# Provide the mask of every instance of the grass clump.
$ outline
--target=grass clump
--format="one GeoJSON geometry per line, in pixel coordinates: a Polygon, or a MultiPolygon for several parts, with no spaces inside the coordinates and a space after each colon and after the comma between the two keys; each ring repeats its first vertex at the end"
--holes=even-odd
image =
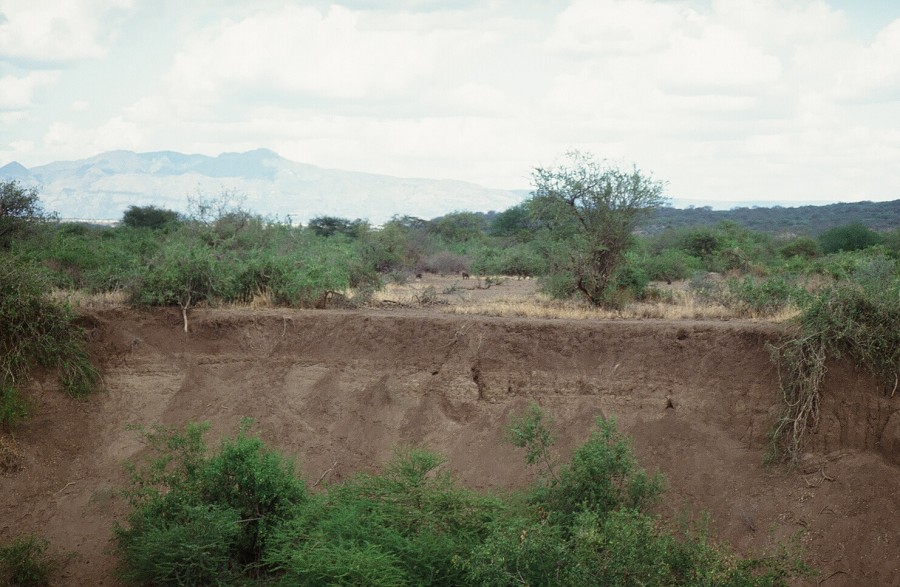
{"type": "Polygon", "coordinates": [[[143,462],[132,466],[132,486],[125,492],[135,509],[115,532],[123,579],[135,584],[174,585],[479,585],[782,585],[805,569],[793,550],[763,559],[741,559],[709,541],[702,527],[686,527],[671,531],[648,509],[662,493],[663,479],[639,469],[626,439],[616,429],[614,421],[601,421],[569,463],[558,464],[552,453],[553,439],[546,416],[534,407],[511,425],[508,438],[527,451],[526,461],[546,467],[546,472],[531,490],[500,495],[482,494],[458,485],[444,467],[443,457],[418,447],[399,448],[380,474],[360,474],[310,493],[285,458],[268,450],[242,426],[236,438],[223,440],[217,453],[208,451],[202,436],[206,426],[193,424],[182,431],[157,428],[145,434],[153,451],[143,462]]]}
{"type": "Polygon", "coordinates": [[[0,265],[0,384],[3,422],[8,425],[24,414],[24,406],[14,393],[24,382],[33,368],[40,367],[56,371],[66,391],[73,396],[81,396],[91,392],[100,376],[91,363],[81,329],[75,324],[75,316],[68,307],[48,300],[43,294],[48,288],[40,270],[14,257],[6,257],[0,265]]]}

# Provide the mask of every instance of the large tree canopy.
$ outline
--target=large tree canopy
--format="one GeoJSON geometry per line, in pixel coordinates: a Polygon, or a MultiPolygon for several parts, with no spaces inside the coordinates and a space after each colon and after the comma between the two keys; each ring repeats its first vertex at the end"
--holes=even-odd
{"type": "Polygon", "coordinates": [[[642,172],[636,166],[627,171],[597,160],[587,154],[572,150],[567,154],[563,163],[555,167],[536,168],[533,173],[534,192],[528,204],[535,217],[547,226],[553,239],[563,245],[554,249],[557,259],[551,266],[570,275],[572,289],[581,292],[593,305],[605,305],[609,286],[634,231],[641,217],[666,202],[663,183],[642,172]]]}

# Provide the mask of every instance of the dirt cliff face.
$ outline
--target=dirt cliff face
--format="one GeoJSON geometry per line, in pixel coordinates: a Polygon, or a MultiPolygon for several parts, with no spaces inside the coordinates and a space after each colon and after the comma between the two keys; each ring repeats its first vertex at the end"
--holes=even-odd
{"type": "Polygon", "coordinates": [[[295,456],[307,479],[337,481],[357,471],[377,469],[397,444],[416,443],[444,453],[454,474],[468,486],[485,489],[523,486],[534,478],[520,454],[502,439],[509,416],[536,402],[555,418],[559,453],[564,458],[587,437],[597,417],[614,417],[633,440],[643,466],[665,473],[670,485],[659,511],[665,518],[709,512],[714,537],[732,542],[740,553],[758,552],[798,533],[824,585],[900,584],[900,408],[876,383],[845,365],[831,365],[822,406],[822,420],[798,469],[763,466],[769,428],[778,412],[778,382],[765,345],[780,336],[778,327],[743,322],[581,321],[470,318],[421,313],[328,312],[223,310],[196,311],[189,335],[180,330],[181,316],[173,312],[114,310],[85,319],[93,350],[104,365],[106,390],[82,402],[51,392],[52,382],[37,383],[31,393],[36,416],[16,435],[27,462],[23,472],[0,479],[0,529],[4,537],[26,531],[41,533],[55,545],[82,555],[66,567],[65,585],[114,584],[110,541],[113,522],[126,511],[115,490],[126,482],[121,463],[143,450],[138,438],[126,425],[209,420],[212,438],[234,432],[241,417],[252,417],[263,440],[295,456]]]}

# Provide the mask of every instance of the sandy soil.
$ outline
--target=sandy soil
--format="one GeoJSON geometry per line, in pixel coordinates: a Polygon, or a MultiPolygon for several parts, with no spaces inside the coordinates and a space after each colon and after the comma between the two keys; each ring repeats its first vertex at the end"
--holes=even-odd
{"type": "Polygon", "coordinates": [[[37,381],[30,391],[36,414],[15,436],[25,455],[25,469],[0,479],[0,539],[31,531],[48,538],[55,547],[77,553],[60,578],[61,585],[113,585],[112,526],[127,510],[115,491],[126,483],[122,463],[143,448],[128,424],[212,422],[211,439],[234,432],[242,416],[253,417],[262,439],[292,455],[312,482],[337,463],[327,477],[335,482],[357,471],[378,468],[398,443],[418,443],[444,453],[454,474],[465,484],[483,489],[522,486],[532,478],[519,453],[502,440],[509,415],[536,401],[557,419],[559,453],[564,456],[585,439],[597,417],[617,417],[646,469],[663,471],[670,484],[660,511],[665,517],[709,512],[714,537],[731,542],[740,553],[760,552],[800,531],[809,560],[820,572],[810,585],[900,585],[900,402],[885,396],[874,382],[845,365],[831,364],[822,409],[822,421],[801,467],[792,471],[763,465],[767,431],[777,410],[777,378],[764,345],[780,335],[778,326],[746,322],[580,321],[479,318],[415,311],[197,310],[192,317],[192,332],[184,334],[179,312],[118,310],[96,312],[83,319],[93,349],[103,365],[106,390],[80,402],[65,397],[51,380],[37,381]]]}

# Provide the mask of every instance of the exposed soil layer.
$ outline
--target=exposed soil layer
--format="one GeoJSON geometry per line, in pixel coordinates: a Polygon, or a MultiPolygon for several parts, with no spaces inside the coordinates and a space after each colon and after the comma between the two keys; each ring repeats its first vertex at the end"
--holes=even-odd
{"type": "Polygon", "coordinates": [[[845,365],[831,365],[822,407],[822,420],[801,466],[791,471],[763,465],[768,431],[778,411],[778,382],[765,345],[781,336],[777,326],[744,322],[611,322],[474,318],[398,312],[204,310],[193,313],[190,334],[181,331],[181,316],[177,312],[112,310],[84,318],[93,350],[104,366],[105,391],[79,402],[65,397],[51,380],[38,381],[30,392],[35,416],[16,432],[25,468],[0,479],[0,538],[35,531],[60,549],[77,552],[61,580],[64,585],[115,585],[112,526],[127,510],[115,491],[126,483],[122,462],[143,450],[129,424],[212,422],[211,441],[235,431],[241,417],[250,416],[263,440],[293,455],[311,483],[327,471],[330,482],[380,466],[398,443],[417,443],[442,452],[460,482],[481,489],[523,486],[533,478],[520,453],[502,440],[508,417],[535,401],[555,417],[559,452],[564,457],[587,437],[597,417],[614,417],[632,438],[643,466],[664,473],[670,484],[660,511],[666,517],[709,512],[713,534],[745,554],[761,552],[800,532],[809,560],[820,572],[810,585],[900,585],[900,405],[871,380],[845,365]]]}

